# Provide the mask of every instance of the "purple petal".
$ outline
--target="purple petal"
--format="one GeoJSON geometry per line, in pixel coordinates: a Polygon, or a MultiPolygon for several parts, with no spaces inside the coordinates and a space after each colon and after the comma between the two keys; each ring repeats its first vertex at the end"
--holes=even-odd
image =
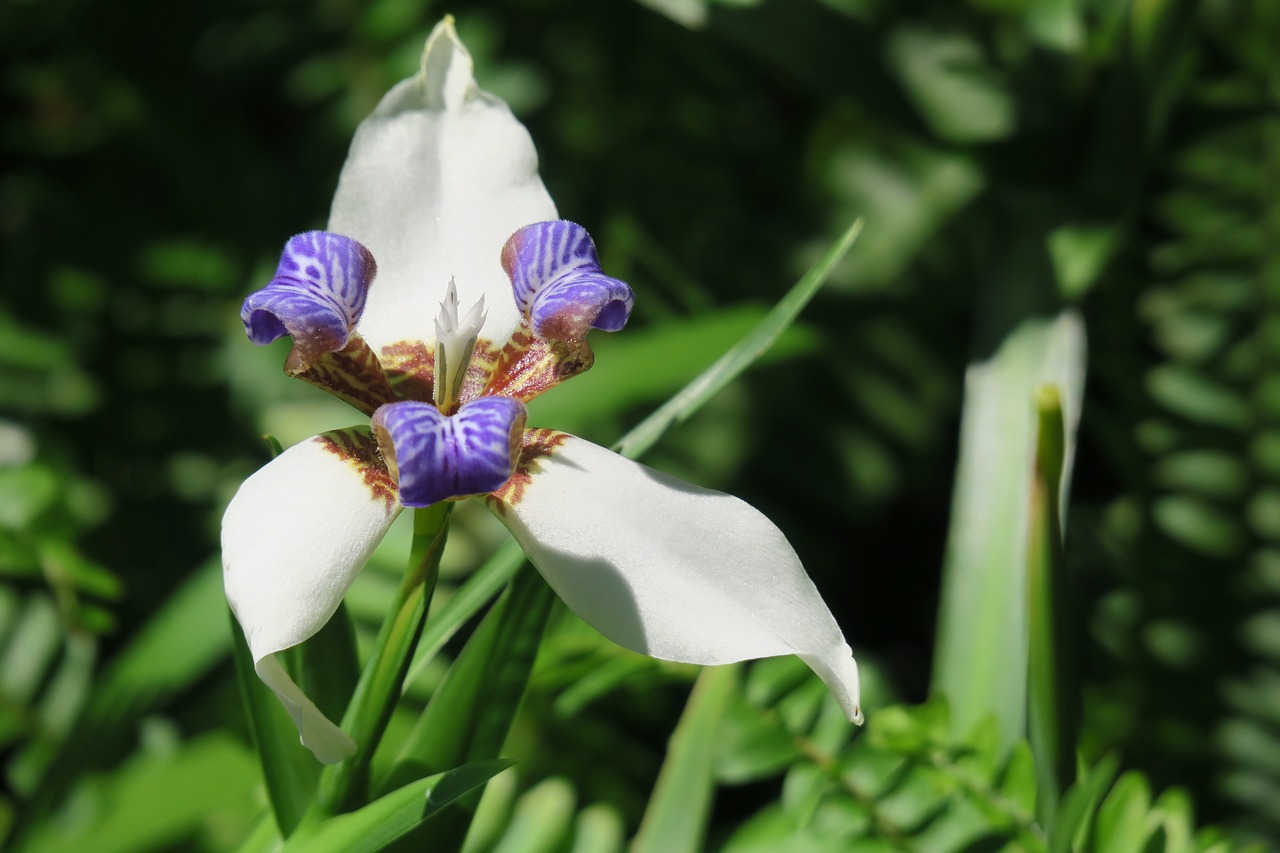
{"type": "Polygon", "coordinates": [[[406,506],[423,507],[444,500],[489,493],[503,486],[510,477],[518,460],[526,415],[525,406],[517,400],[503,397],[483,397],[463,405],[456,414],[447,417],[429,403],[407,401],[385,404],[374,413],[373,425],[384,459],[398,479],[401,503],[406,506]]]}
{"type": "Polygon", "coordinates": [[[255,344],[264,345],[286,334],[291,336],[304,363],[309,363],[321,354],[343,349],[364,308],[367,291],[376,272],[376,264],[370,251],[355,240],[329,232],[313,231],[294,236],[287,242],[274,278],[266,287],[250,295],[243,303],[241,314],[247,335],[255,344]]]}
{"type": "Polygon", "coordinates": [[[562,340],[580,340],[591,327],[615,332],[625,326],[634,301],[631,289],[625,282],[603,275],[592,238],[582,226],[562,220],[538,223],[524,227],[511,236],[503,248],[502,264],[511,280],[517,305],[540,336],[562,340]]]}

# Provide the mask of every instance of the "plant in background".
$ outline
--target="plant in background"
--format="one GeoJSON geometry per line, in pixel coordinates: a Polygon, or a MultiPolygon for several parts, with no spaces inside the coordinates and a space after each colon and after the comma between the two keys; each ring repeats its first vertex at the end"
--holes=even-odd
{"type": "MultiPolygon", "coordinates": [[[[1267,314],[1256,215],[1270,150],[1266,47],[1277,13],[1245,2],[963,2],[955,9],[783,0],[618,4],[557,1],[469,7],[467,24],[486,79],[534,126],[548,160],[575,164],[556,178],[556,198],[602,224],[603,265],[584,231],[559,219],[539,178],[529,137],[499,100],[480,91],[448,23],[434,35],[421,76],[396,87],[358,129],[327,228],[289,241],[275,278],[244,302],[251,339],[293,338],[285,370],[356,407],[361,424],[302,440],[289,420],[334,398],[264,380],[270,363],[226,323],[261,234],[282,233],[329,201],[321,176],[347,151],[350,127],[419,54],[424,34],[411,5],[171,10],[166,41],[142,29],[134,51],[108,38],[23,38],[10,88],[21,104],[0,145],[21,157],[1,187],[8,281],[34,283],[0,306],[21,328],[50,328],[74,347],[36,347],[22,334],[0,349],[0,400],[41,399],[19,379],[45,364],[49,389],[80,360],[112,417],[35,418],[41,463],[69,475],[88,458],[111,506],[83,550],[120,577],[123,636],[109,640],[100,669],[42,599],[42,582],[99,596],[65,547],[93,507],[67,488],[66,513],[31,514],[52,492],[18,471],[0,567],[18,595],[0,587],[0,847],[34,853],[87,849],[593,851],[1223,851],[1275,836],[1274,584],[1271,420],[1247,403],[1267,400],[1267,314]],[[743,381],[662,446],[666,460],[766,497],[833,605],[859,627],[869,724],[851,727],[858,671],[831,616],[774,526],[740,503],[632,464],[785,335],[773,356],[810,355],[803,369],[743,381]],[[163,204],[124,192],[62,194],[45,174],[129,175],[142,139],[182,164],[227,156],[218,180],[180,165],[163,204]],[[250,436],[213,416],[215,391],[296,443],[260,470],[250,436]],[[771,312],[748,304],[817,247],[818,218],[835,243],[771,312]],[[593,363],[586,330],[623,326],[632,291],[601,267],[645,292],[628,334],[593,338],[601,362],[569,391],[537,396],[593,363]],[[756,575],[772,551],[811,619],[768,622],[783,594],[756,575]],[[762,661],[697,669],[632,653],[558,608],[553,584],[571,606],[627,647],[687,661],[779,653],[762,661]],[[414,531],[405,572],[394,530],[351,591],[345,589],[403,506],[414,531]],[[599,437],[675,393],[609,451],[534,423],[599,437]],[[515,535],[487,554],[482,505],[515,535]],[[195,69],[204,82],[165,100],[168,77],[195,69]],[[269,127],[308,128],[274,138],[249,107],[270,98],[269,127]],[[825,309],[791,324],[830,275],[825,309]],[[226,584],[211,533],[226,516],[226,584]],[[220,49],[163,52],[189,33],[220,49]],[[928,628],[944,534],[938,630],[928,628]],[[285,188],[245,207],[266,173],[285,188]],[[671,198],[698,197],[694,216],[671,216],[671,198]],[[461,573],[439,568],[448,530],[461,573]],[[780,380],[803,406],[770,406],[780,380]],[[1196,828],[1196,816],[1229,823],[1231,835],[1196,828]],[[1078,452],[1086,489],[1070,494],[1078,452]],[[238,108],[208,120],[231,91],[238,108]]],[[[50,22],[45,5],[12,13],[50,22]]]]}
{"type": "MultiPolygon", "coordinates": [[[[300,234],[289,241],[272,282],[244,300],[245,332],[259,345],[289,334],[294,342],[285,370],[350,402],[372,419],[371,425],[324,433],[287,450],[245,482],[227,509],[222,532],[225,587],[260,676],[287,708],[305,745],[324,763],[367,764],[400,688],[437,572],[453,501],[481,496],[570,609],[616,642],[659,659],[713,665],[784,654],[798,654],[829,684],[850,722],[861,722],[857,665],[838,627],[781,531],[739,499],[682,483],[567,433],[527,428],[525,402],[593,365],[588,330],[620,331],[629,317],[634,296],[626,284],[602,273],[591,237],[579,224],[549,220],[556,212],[540,182],[530,139],[502,102],[476,88],[469,56],[446,19],[428,39],[420,75],[395,88],[357,133],[334,200],[330,231],[300,234]],[[414,554],[389,625],[366,667],[370,688],[356,693],[346,733],[328,720],[287,673],[279,654],[319,633],[403,506],[416,508],[414,554]],[[421,337],[436,305],[435,339],[421,337]]],[[[352,793],[339,784],[338,801],[352,793]]]]}

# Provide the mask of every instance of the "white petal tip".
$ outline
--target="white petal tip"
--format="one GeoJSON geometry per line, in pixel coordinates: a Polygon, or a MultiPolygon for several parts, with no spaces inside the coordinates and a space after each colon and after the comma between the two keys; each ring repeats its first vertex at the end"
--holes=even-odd
{"type": "Polygon", "coordinates": [[[353,756],[356,751],[356,743],[347,735],[322,716],[318,719],[324,725],[310,725],[305,721],[299,741],[311,751],[317,760],[324,764],[335,764],[353,756]]]}
{"type": "Polygon", "coordinates": [[[287,674],[274,655],[267,655],[256,662],[255,668],[262,682],[275,693],[293,720],[298,730],[301,744],[309,749],[319,762],[326,764],[334,764],[351,757],[356,752],[356,745],[353,739],[327,718],[323,714],[287,674]]]}
{"type": "Polygon", "coordinates": [[[474,78],[472,58],[457,36],[453,16],[445,16],[436,26],[428,38],[423,53],[420,76],[424,101],[429,108],[449,110],[457,109],[478,91],[474,78]]]}
{"type": "Polygon", "coordinates": [[[857,664],[850,648],[846,643],[841,644],[823,652],[798,655],[825,682],[851,723],[861,725],[865,720],[860,703],[860,679],[857,664]]]}

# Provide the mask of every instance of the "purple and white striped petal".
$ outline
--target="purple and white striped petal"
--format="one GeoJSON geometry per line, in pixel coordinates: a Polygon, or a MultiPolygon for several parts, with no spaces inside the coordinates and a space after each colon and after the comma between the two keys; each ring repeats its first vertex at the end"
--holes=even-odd
{"type": "Polygon", "coordinates": [[[580,341],[591,327],[613,332],[625,327],[634,302],[631,288],[623,282],[603,274],[594,243],[585,228],[572,222],[562,220],[536,223],[519,229],[507,241],[502,250],[502,265],[511,280],[516,304],[540,336],[555,340],[580,341]]]}
{"type": "Polygon", "coordinates": [[[424,507],[440,501],[484,494],[499,488],[510,478],[519,455],[526,416],[525,406],[517,400],[503,397],[484,397],[465,404],[453,416],[444,415],[431,404],[411,401],[386,404],[374,413],[373,426],[384,460],[399,483],[400,499],[404,506],[424,507]]]}
{"type": "Polygon", "coordinates": [[[274,278],[266,287],[249,295],[242,305],[241,316],[248,336],[255,344],[265,345],[287,334],[292,336],[301,365],[309,365],[322,354],[342,350],[363,311],[368,290],[376,272],[376,264],[370,251],[355,240],[330,232],[312,231],[294,236],[287,242],[274,278]]]}

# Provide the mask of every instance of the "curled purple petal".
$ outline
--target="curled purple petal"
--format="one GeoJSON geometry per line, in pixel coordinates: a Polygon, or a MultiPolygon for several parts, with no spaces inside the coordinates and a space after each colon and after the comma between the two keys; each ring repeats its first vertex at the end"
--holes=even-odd
{"type": "Polygon", "coordinates": [[[547,338],[572,341],[581,340],[590,328],[616,332],[625,326],[633,305],[633,294],[628,284],[603,274],[594,244],[586,229],[574,223],[562,220],[532,224],[521,229],[509,238],[502,251],[502,264],[511,280],[517,305],[539,335],[547,338]]]}
{"type": "Polygon", "coordinates": [[[344,347],[363,310],[368,289],[376,272],[376,263],[368,249],[353,239],[328,232],[312,231],[294,236],[287,242],[274,278],[268,285],[245,299],[241,312],[247,336],[256,344],[265,345],[286,334],[292,337],[302,362],[308,364],[323,353],[337,351],[344,347]]]}
{"type": "Polygon", "coordinates": [[[398,481],[400,500],[404,506],[424,507],[439,501],[489,493],[503,486],[510,477],[518,460],[526,416],[525,406],[517,400],[503,397],[483,397],[465,404],[452,416],[445,415],[428,402],[404,401],[384,405],[374,413],[373,426],[384,460],[398,481]]]}

